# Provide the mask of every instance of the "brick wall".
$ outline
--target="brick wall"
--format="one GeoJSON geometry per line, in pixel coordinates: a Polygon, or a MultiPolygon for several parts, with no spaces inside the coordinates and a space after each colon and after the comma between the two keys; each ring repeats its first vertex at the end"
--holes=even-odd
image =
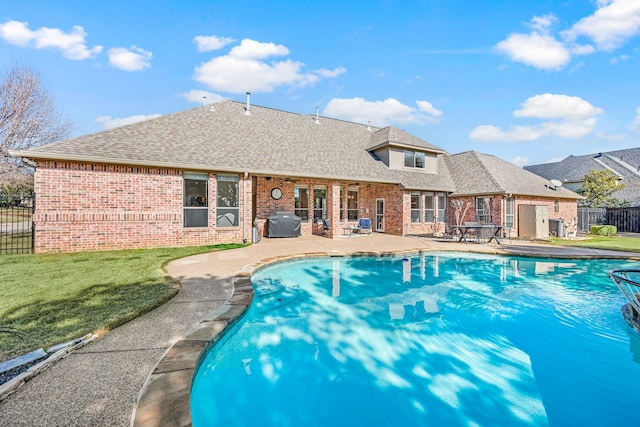
{"type": "Polygon", "coordinates": [[[296,186],[304,186],[309,188],[310,200],[310,206],[309,221],[303,221],[301,231],[302,235],[325,234],[322,223],[313,221],[313,189],[319,187],[327,189],[327,217],[330,223],[329,237],[339,237],[343,232],[343,228],[352,225],[357,225],[359,221],[348,221],[344,212],[344,219],[340,221],[340,187],[343,191],[343,208],[347,207],[347,192],[350,187],[358,187],[359,197],[359,218],[371,218],[373,231],[376,231],[376,199],[384,199],[385,203],[384,233],[403,235],[403,193],[397,185],[389,184],[361,183],[292,177],[262,177],[255,177],[256,193],[256,217],[262,231],[267,217],[278,211],[294,212],[294,190],[296,186]],[[276,187],[280,188],[284,194],[280,200],[271,199],[271,190],[276,187]]]}
{"type": "MultiPolygon", "coordinates": [[[[359,189],[359,218],[371,218],[373,230],[395,235],[426,234],[435,232],[433,222],[424,222],[424,211],[419,223],[411,223],[411,193],[394,184],[361,183],[292,177],[240,177],[240,218],[238,227],[216,227],[216,174],[208,173],[209,208],[208,212],[209,226],[202,228],[183,228],[183,185],[182,170],[65,162],[44,161],[38,162],[35,175],[36,209],[34,217],[36,228],[36,252],[59,252],[200,245],[248,241],[252,238],[253,218],[263,231],[267,217],[278,211],[294,212],[294,190],[296,185],[308,187],[310,197],[309,220],[302,223],[302,235],[325,235],[322,222],[313,220],[313,188],[325,188],[327,199],[326,215],[331,225],[328,236],[334,238],[339,237],[346,226],[359,223],[340,218],[340,189],[342,189],[343,207],[347,207],[347,192],[351,186],[359,189]],[[384,199],[384,222],[378,223],[376,217],[376,202],[384,199]],[[283,191],[283,197],[275,201],[271,196],[271,191],[275,186],[283,191]]],[[[517,225],[518,204],[548,205],[550,218],[563,218],[569,225],[577,216],[577,205],[575,201],[560,199],[555,213],[553,199],[515,196],[515,220],[517,225]]],[[[502,195],[492,196],[492,223],[503,224],[504,199],[502,195]]],[[[467,202],[470,206],[461,222],[475,221],[475,197],[456,198],[467,202]]],[[[447,215],[449,224],[455,224],[455,210],[447,198],[447,215]]],[[[441,230],[444,224],[436,224],[441,230]]]]}
{"type": "Polygon", "coordinates": [[[36,207],[34,218],[36,229],[36,252],[64,252],[134,248],[169,247],[241,242],[245,238],[251,240],[251,204],[252,180],[240,178],[240,227],[216,228],[215,190],[216,182],[215,174],[209,174],[209,228],[183,228],[183,183],[182,174],[180,170],[48,161],[38,163],[35,175],[36,207]]]}
{"type": "MultiPolygon", "coordinates": [[[[558,212],[555,212],[555,204],[554,199],[538,197],[515,195],[514,208],[514,224],[511,232],[511,236],[517,236],[518,212],[518,205],[533,205],[548,206],[549,219],[564,219],[567,225],[576,224],[577,220],[577,204],[576,200],[562,199],[557,199],[558,212]]],[[[492,222],[499,225],[503,225],[504,220],[505,198],[503,195],[492,195],[492,203],[491,207],[492,217],[492,222]]],[[[476,197],[472,196],[466,197],[458,197],[451,200],[458,200],[470,206],[466,213],[460,222],[477,221],[476,217],[475,204],[476,197]]],[[[449,201],[448,219],[451,224],[456,224],[455,215],[455,211],[449,201]]],[[[570,227],[569,231],[573,231],[570,227]]]]}

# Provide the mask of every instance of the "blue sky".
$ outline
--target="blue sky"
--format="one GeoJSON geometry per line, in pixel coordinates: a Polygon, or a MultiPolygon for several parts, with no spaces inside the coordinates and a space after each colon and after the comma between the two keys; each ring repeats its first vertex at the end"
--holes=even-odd
{"type": "Polygon", "coordinates": [[[74,136],[198,106],[224,98],[245,102],[245,92],[250,91],[253,104],[299,113],[315,113],[317,106],[321,115],[380,126],[394,125],[452,153],[474,150],[495,155],[519,165],[556,161],[569,156],[640,146],[640,0],[500,0],[346,1],[161,1],[31,1],[5,2],[0,6],[0,68],[5,71],[17,63],[36,70],[62,110],[74,124],[74,136]]]}

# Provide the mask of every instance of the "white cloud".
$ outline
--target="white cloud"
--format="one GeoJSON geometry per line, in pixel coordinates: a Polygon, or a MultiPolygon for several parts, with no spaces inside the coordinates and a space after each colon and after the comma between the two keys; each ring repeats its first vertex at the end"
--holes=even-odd
{"type": "Polygon", "coordinates": [[[73,26],[71,31],[66,33],[59,29],[55,28],[42,27],[32,31],[28,27],[28,23],[11,20],[0,26],[0,37],[11,44],[26,47],[30,45],[35,49],[56,49],[62,52],[63,57],[73,60],[81,60],[91,58],[98,54],[103,50],[102,46],[95,46],[90,49],[86,46],[85,38],[87,34],[81,26],[73,26]]]}
{"type": "Polygon", "coordinates": [[[529,159],[526,157],[521,156],[517,156],[511,160],[511,163],[521,167],[528,164],[529,163],[529,159]]]}
{"type": "Polygon", "coordinates": [[[236,41],[235,39],[228,37],[206,36],[197,36],[193,39],[197,46],[198,52],[206,52],[220,49],[229,44],[236,41]]]}
{"type": "Polygon", "coordinates": [[[438,116],[436,112],[443,113],[434,108],[426,101],[417,101],[418,105],[426,106],[427,104],[431,107],[433,111],[426,114],[421,108],[417,109],[401,103],[394,98],[390,98],[383,101],[369,101],[362,98],[354,98],[346,99],[334,98],[328,103],[323,112],[323,115],[334,117],[361,123],[366,123],[371,122],[371,124],[380,127],[386,126],[390,124],[422,124],[435,121],[434,116],[438,116]]]}
{"type": "Polygon", "coordinates": [[[346,72],[346,68],[344,67],[337,67],[336,69],[330,70],[324,68],[317,70],[314,71],[315,73],[324,78],[334,78],[346,72]]]}
{"type": "Polygon", "coordinates": [[[183,93],[179,93],[178,95],[186,99],[188,102],[201,104],[205,103],[203,97],[207,96],[206,97],[206,103],[211,104],[219,102],[226,99],[222,96],[214,93],[201,90],[190,90],[189,92],[183,93]]]}
{"type": "Polygon", "coordinates": [[[430,102],[426,101],[416,101],[420,111],[424,112],[430,115],[436,117],[440,117],[444,113],[440,110],[434,107],[430,102]]]}
{"type": "Polygon", "coordinates": [[[160,114],[153,114],[149,115],[137,115],[121,118],[113,118],[107,115],[98,117],[95,121],[103,125],[103,129],[111,129],[117,127],[123,126],[134,123],[159,117],[162,115],[160,114]]]}
{"type": "Polygon", "coordinates": [[[556,136],[566,138],[578,138],[586,135],[593,131],[597,122],[596,116],[603,113],[603,110],[578,97],[548,93],[531,97],[521,104],[521,109],[514,111],[514,117],[523,118],[530,118],[546,120],[537,124],[529,125],[514,126],[507,130],[503,130],[493,125],[485,125],[477,127],[471,132],[470,137],[477,140],[506,142],[527,141],[533,141],[545,136],[556,136]]]}
{"type": "Polygon", "coordinates": [[[262,59],[274,56],[285,56],[289,54],[289,50],[285,46],[272,43],[266,43],[244,38],[239,46],[236,46],[232,48],[229,55],[239,59],[262,59]]]}
{"type": "Polygon", "coordinates": [[[135,46],[131,46],[129,49],[125,48],[112,48],[108,50],[109,62],[114,67],[126,71],[138,71],[151,66],[150,61],[152,57],[152,53],[144,50],[135,46]]]}
{"type": "Polygon", "coordinates": [[[629,39],[640,33],[640,3],[636,0],[615,0],[611,1],[598,1],[598,10],[593,14],[582,19],[576,23],[568,30],[562,32],[562,36],[569,41],[574,41],[582,35],[594,41],[598,49],[602,50],[611,51],[622,45],[629,39]]]}
{"type": "Polygon", "coordinates": [[[289,59],[267,61],[269,57],[289,55],[289,51],[285,46],[272,43],[264,43],[248,39],[244,39],[239,45],[232,48],[227,55],[217,56],[195,68],[194,79],[199,82],[206,84],[211,89],[227,93],[262,92],[270,92],[279,86],[303,87],[312,85],[323,78],[333,78],[347,71],[343,66],[330,70],[324,68],[310,72],[302,72],[304,66],[302,62],[289,59]]]}
{"type": "Polygon", "coordinates": [[[512,114],[516,117],[529,117],[545,119],[557,119],[571,121],[578,121],[591,118],[602,113],[602,109],[595,107],[588,102],[578,97],[558,94],[552,94],[546,93],[528,98],[525,102],[521,104],[521,109],[517,110],[512,114]]]}
{"type": "Polygon", "coordinates": [[[531,21],[530,26],[533,32],[529,34],[512,34],[505,40],[498,43],[494,48],[499,52],[509,56],[512,61],[519,62],[538,68],[545,69],[557,69],[565,66],[570,60],[571,56],[569,50],[564,45],[549,34],[549,26],[557,19],[552,15],[547,15],[543,16],[534,16],[531,21]]]}
{"type": "Polygon", "coordinates": [[[495,50],[508,56],[511,60],[538,68],[550,70],[562,68],[570,62],[572,55],[588,55],[600,50],[612,51],[640,33],[640,2],[636,0],[597,0],[598,9],[592,14],[579,20],[567,30],[560,32],[561,41],[551,35],[549,30],[551,25],[558,20],[554,15],[534,16],[529,23],[531,32],[527,34],[518,33],[512,34],[506,39],[496,44],[495,50]],[[590,41],[586,43],[577,43],[580,38],[585,38],[590,41]]]}

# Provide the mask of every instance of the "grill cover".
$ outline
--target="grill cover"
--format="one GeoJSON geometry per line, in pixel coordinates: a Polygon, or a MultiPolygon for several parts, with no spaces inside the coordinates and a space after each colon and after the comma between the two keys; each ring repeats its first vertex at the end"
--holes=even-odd
{"type": "Polygon", "coordinates": [[[266,236],[270,238],[291,237],[298,237],[301,233],[301,218],[292,213],[282,212],[277,212],[277,213],[267,218],[267,231],[266,236]]]}

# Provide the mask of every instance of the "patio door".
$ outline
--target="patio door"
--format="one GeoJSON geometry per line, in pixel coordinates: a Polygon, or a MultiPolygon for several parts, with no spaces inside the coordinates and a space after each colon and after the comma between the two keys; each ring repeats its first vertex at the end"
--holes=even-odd
{"type": "Polygon", "coordinates": [[[375,230],[379,232],[384,232],[384,206],[385,202],[384,199],[376,199],[376,207],[375,226],[375,230]]]}

